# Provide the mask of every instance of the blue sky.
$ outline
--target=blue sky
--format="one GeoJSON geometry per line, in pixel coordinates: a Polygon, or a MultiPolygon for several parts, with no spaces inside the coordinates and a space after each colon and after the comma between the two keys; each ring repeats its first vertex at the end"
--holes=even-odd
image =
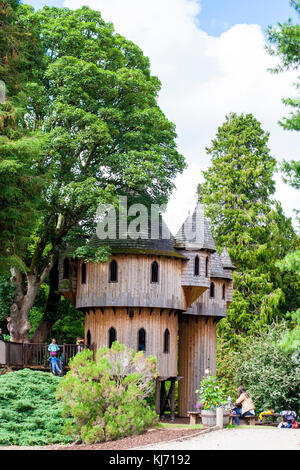
{"type": "MultiPolygon", "coordinates": [[[[198,18],[200,27],[211,36],[219,36],[220,34],[236,24],[258,24],[264,30],[270,25],[286,21],[289,17],[296,19],[294,9],[290,7],[288,0],[201,0],[202,10],[198,18]]],[[[45,5],[63,7],[63,0],[28,0],[23,2],[32,5],[36,9],[41,8],[45,5]]]]}

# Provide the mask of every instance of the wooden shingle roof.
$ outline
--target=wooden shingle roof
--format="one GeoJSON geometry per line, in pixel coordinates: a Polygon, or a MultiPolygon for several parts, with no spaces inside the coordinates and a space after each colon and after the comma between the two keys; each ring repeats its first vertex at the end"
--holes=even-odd
{"type": "Polygon", "coordinates": [[[216,247],[206,218],[204,212],[202,205],[199,200],[192,215],[189,215],[175,236],[175,244],[176,248],[191,250],[204,250],[212,252],[216,252],[216,247]]]}

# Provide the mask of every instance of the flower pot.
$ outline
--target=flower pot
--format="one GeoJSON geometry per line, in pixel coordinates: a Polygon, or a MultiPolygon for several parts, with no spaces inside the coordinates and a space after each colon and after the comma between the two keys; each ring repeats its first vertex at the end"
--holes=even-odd
{"type": "Polygon", "coordinates": [[[224,410],[223,413],[223,426],[226,426],[229,422],[229,412],[228,410],[224,410]]]}
{"type": "MultiPolygon", "coordinates": [[[[211,409],[213,410],[202,410],[201,413],[201,417],[203,426],[208,427],[212,426],[216,426],[216,409],[211,409]]],[[[227,410],[223,410],[223,426],[226,426],[229,422],[229,411],[227,410]]]]}
{"type": "Polygon", "coordinates": [[[211,409],[213,410],[202,410],[201,413],[201,417],[203,426],[207,427],[216,426],[216,409],[211,409]]]}

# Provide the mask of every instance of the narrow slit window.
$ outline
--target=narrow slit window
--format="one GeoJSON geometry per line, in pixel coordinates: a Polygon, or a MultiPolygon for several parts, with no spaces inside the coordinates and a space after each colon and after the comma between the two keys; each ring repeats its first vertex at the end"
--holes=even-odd
{"type": "Polygon", "coordinates": [[[158,283],[159,279],[159,266],[157,262],[155,260],[151,265],[151,282],[154,283],[158,283]]]}
{"type": "Polygon", "coordinates": [[[194,274],[195,276],[199,276],[199,257],[198,254],[195,258],[194,265],[194,274]]]}
{"type": "Polygon", "coordinates": [[[117,260],[112,260],[109,265],[109,278],[110,282],[117,282],[118,280],[118,265],[116,261],[117,260]]]}
{"type": "Polygon", "coordinates": [[[222,299],[225,300],[226,288],[225,284],[223,284],[222,289],[222,299]]]}
{"type": "Polygon", "coordinates": [[[110,349],[111,347],[113,342],[116,341],[117,337],[116,333],[116,329],[113,327],[112,326],[109,330],[109,339],[108,344],[110,349]]]}
{"type": "Polygon", "coordinates": [[[214,298],[215,296],[215,284],[212,282],[210,285],[210,298],[214,298]]]}
{"type": "Polygon", "coordinates": [[[67,257],[64,259],[63,266],[63,278],[65,279],[69,279],[70,275],[70,263],[68,258],[67,257]]]}
{"type": "Polygon", "coordinates": [[[91,345],[91,334],[89,329],[87,332],[87,344],[88,346],[91,345]]]}
{"type": "Polygon", "coordinates": [[[168,329],[166,329],[164,333],[164,353],[169,353],[170,349],[170,333],[168,329]]]}
{"type": "Polygon", "coordinates": [[[86,284],[86,263],[83,262],[81,268],[81,282],[82,284],[86,284]]]}
{"type": "Polygon", "coordinates": [[[141,328],[138,332],[138,351],[146,351],[146,332],[144,328],[141,328]]]}
{"type": "Polygon", "coordinates": [[[208,277],[208,271],[209,263],[209,259],[210,258],[206,257],[205,273],[205,276],[208,277]]]}

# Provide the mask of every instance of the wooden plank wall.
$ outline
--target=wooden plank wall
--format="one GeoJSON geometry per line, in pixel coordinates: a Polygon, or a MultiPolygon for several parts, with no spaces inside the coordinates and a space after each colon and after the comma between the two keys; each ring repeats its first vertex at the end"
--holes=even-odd
{"type": "Polygon", "coordinates": [[[215,286],[215,294],[214,298],[210,298],[210,289],[208,289],[187,309],[187,313],[193,315],[201,315],[208,316],[206,315],[217,316],[226,316],[227,302],[232,301],[232,282],[224,279],[216,278],[211,278],[211,282],[214,282],[215,286]],[[222,297],[223,286],[225,283],[225,301],[222,297]]]}
{"type": "Polygon", "coordinates": [[[178,405],[179,415],[184,417],[187,416],[187,411],[191,411],[195,410],[196,398],[195,390],[199,388],[200,382],[204,376],[206,367],[210,369],[210,374],[215,375],[216,371],[216,319],[213,317],[202,317],[182,315],[179,322],[179,376],[184,378],[179,380],[178,401],[178,405]]]}
{"type": "Polygon", "coordinates": [[[194,286],[198,286],[209,287],[210,281],[210,252],[198,251],[182,250],[179,252],[190,260],[183,264],[182,273],[182,285],[194,286]],[[195,276],[194,273],[195,259],[197,255],[199,258],[199,275],[195,276]],[[206,260],[207,256],[209,261],[208,266],[208,275],[206,278],[206,260]]]}
{"type": "Polygon", "coordinates": [[[109,307],[113,306],[170,308],[183,310],[184,298],[183,292],[181,286],[181,271],[182,263],[181,259],[154,256],[128,255],[119,255],[111,259],[116,259],[118,266],[118,282],[109,282],[109,263],[87,263],[86,278],[86,284],[81,284],[81,263],[78,268],[77,298],[76,305],[77,308],[89,307],[109,307]],[[159,265],[159,283],[151,283],[151,265],[153,261],[157,261],[159,265]]]}
{"type": "Polygon", "coordinates": [[[108,346],[109,336],[109,329],[112,327],[116,329],[117,336],[116,338],[119,343],[124,344],[136,351],[138,350],[138,330],[143,327],[146,332],[146,355],[153,355],[157,357],[158,365],[158,369],[160,377],[177,377],[178,335],[178,314],[167,309],[163,311],[159,309],[141,308],[132,308],[133,312],[133,318],[129,318],[129,308],[116,308],[90,309],[85,318],[85,336],[87,341],[87,332],[90,331],[91,337],[91,343],[95,343],[97,349],[108,346]],[[170,334],[170,346],[169,353],[164,353],[164,332],[168,327],[170,334]]]}

